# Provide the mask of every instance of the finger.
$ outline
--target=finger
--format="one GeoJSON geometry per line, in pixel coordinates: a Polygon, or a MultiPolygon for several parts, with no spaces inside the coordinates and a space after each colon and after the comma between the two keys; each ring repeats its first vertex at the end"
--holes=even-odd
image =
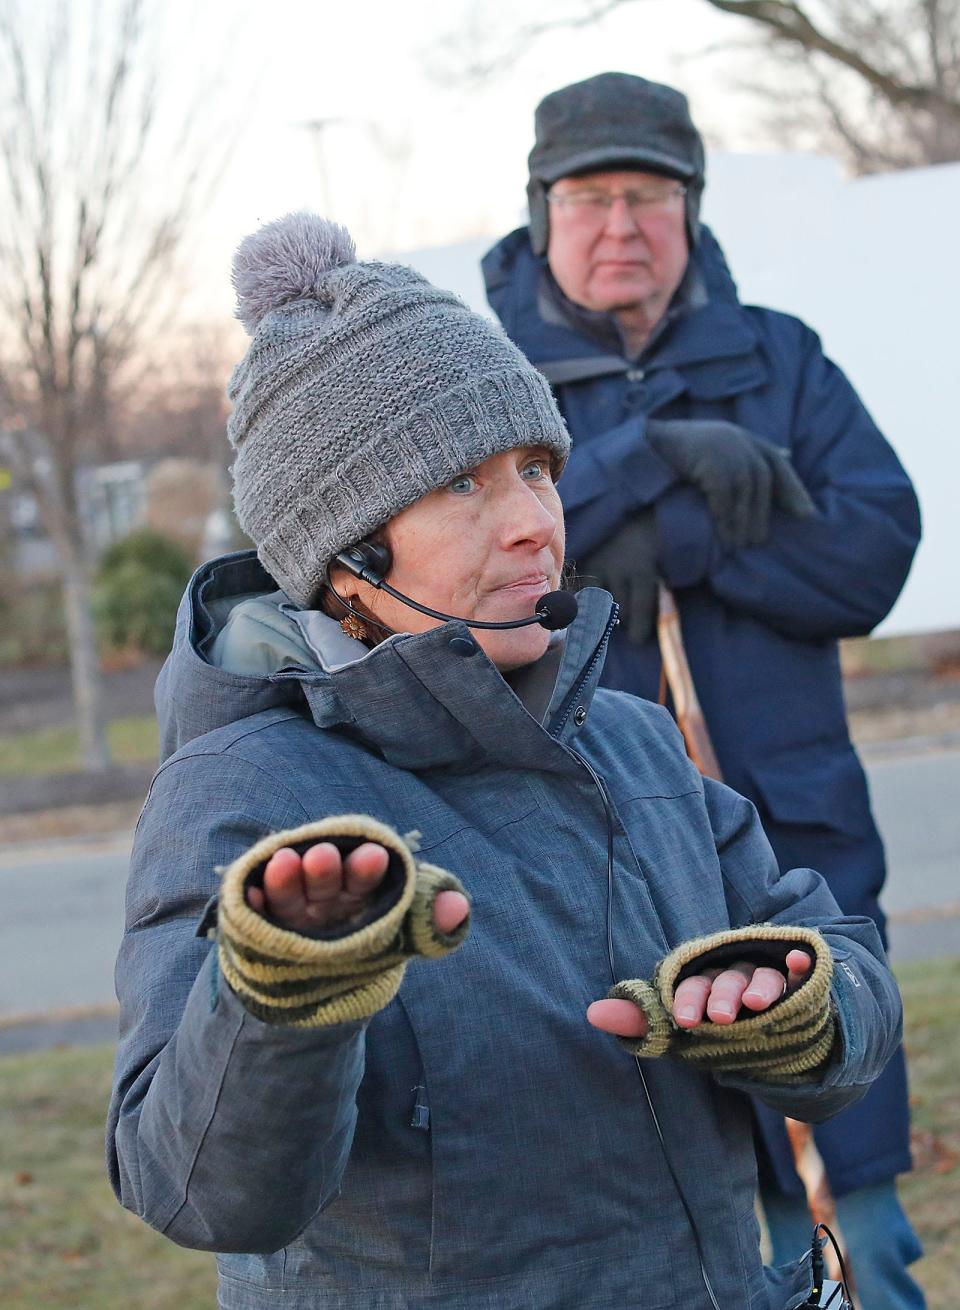
{"type": "Polygon", "coordinates": [[[757,493],[755,473],[757,468],[752,462],[738,476],[732,488],[733,498],[731,508],[732,531],[735,548],[741,549],[750,543],[757,493]]]}
{"type": "Polygon", "coordinates": [[[749,530],[749,544],[757,545],[765,541],[768,535],[773,486],[773,472],[765,459],[759,459],[755,467],[754,499],[749,530]]]}
{"type": "Polygon", "coordinates": [[[799,950],[789,951],[786,957],[786,964],[788,969],[787,992],[795,990],[806,978],[813,966],[813,960],[805,951],[799,950]]]}
{"type": "Polygon", "coordinates": [[[263,892],[259,887],[248,887],[246,890],[246,896],[247,904],[258,913],[263,913],[265,906],[265,900],[263,892]]]}
{"type": "Polygon", "coordinates": [[[633,580],[630,589],[627,622],[627,635],[636,645],[642,645],[651,635],[653,626],[655,594],[647,579],[638,577],[633,580]]]}
{"type": "Polygon", "coordinates": [[[725,485],[706,492],[708,508],[723,546],[731,549],[736,547],[736,517],[732,506],[737,494],[732,487],[725,485]]]}
{"type": "Polygon", "coordinates": [[[343,863],[339,849],[332,842],[322,842],[310,847],[305,853],[302,859],[304,895],[308,912],[314,907],[319,907],[325,912],[333,901],[340,895],[343,889],[343,863]]]}
{"type": "Polygon", "coordinates": [[[739,1012],[743,993],[747,989],[754,970],[749,964],[737,964],[719,974],[713,983],[706,1007],[708,1018],[713,1022],[722,1024],[733,1023],[739,1012]]]}
{"type": "Polygon", "coordinates": [[[266,912],[275,917],[285,917],[301,913],[305,903],[302,875],[302,861],[298,853],[291,848],[285,847],[275,852],[265,866],[263,884],[263,893],[266,912]]]}
{"type": "Polygon", "coordinates": [[[606,999],[594,1002],[587,1008],[587,1018],[592,1025],[602,1031],[618,1036],[629,1038],[640,1038],[646,1035],[648,1025],[643,1011],[631,1001],[619,999],[606,999]]]}
{"type": "Polygon", "coordinates": [[[365,842],[354,850],[347,858],[344,865],[344,890],[348,897],[367,897],[381,882],[389,866],[389,853],[383,846],[372,842],[365,842]]]}
{"type": "Polygon", "coordinates": [[[706,1004],[711,990],[713,979],[705,974],[691,977],[681,982],[675,990],[673,1006],[674,1018],[680,1027],[691,1028],[702,1022],[706,1009],[706,1004]]]}
{"type": "Polygon", "coordinates": [[[793,468],[786,453],[779,451],[773,466],[774,480],[774,499],[777,506],[784,511],[798,518],[809,517],[815,513],[815,506],[806,488],[793,468]]]}
{"type": "Polygon", "coordinates": [[[442,933],[450,934],[456,931],[467,918],[470,908],[470,904],[466,896],[459,892],[451,890],[445,890],[438,893],[434,901],[433,910],[433,917],[436,928],[442,933]]]}
{"type": "Polygon", "coordinates": [[[759,1012],[767,1009],[782,998],[786,990],[786,978],[777,968],[759,967],[754,972],[751,980],[741,999],[744,1006],[753,1011],[759,1012]]]}

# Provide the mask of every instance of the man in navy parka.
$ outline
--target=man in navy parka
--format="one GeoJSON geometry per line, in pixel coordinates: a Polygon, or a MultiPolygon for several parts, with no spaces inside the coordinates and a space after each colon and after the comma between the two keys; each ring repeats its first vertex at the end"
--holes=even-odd
{"type": "MultiPolygon", "coordinates": [[[[697,216],[704,177],[703,146],[680,93],[637,77],[608,73],[554,92],[537,109],[536,143],[530,157],[530,226],[511,233],[489,252],[483,263],[488,298],[510,336],[551,383],[575,443],[560,490],[566,512],[568,558],[586,578],[612,590],[625,611],[605,664],[604,683],[656,700],[662,673],[654,626],[658,578],[674,590],[691,670],[725,780],[755,803],[782,869],[808,863],[823,872],[845,914],[870,915],[884,929],[878,897],[885,875],[883,846],[871,815],[865,776],[848,738],[837,639],[867,633],[887,614],[904,584],[920,534],[918,505],[907,475],[842,372],[823,355],[817,335],[793,316],[741,304],[721,250],[697,216]]],[[[924,1298],[905,1268],[921,1251],[895,1196],[893,1178],[910,1167],[906,1081],[902,1052],[859,1104],[815,1131],[868,1306],[918,1307],[924,1298]]],[[[781,1118],[757,1104],[765,1169],[764,1200],[779,1259],[798,1246],[807,1227],[804,1200],[781,1118]]]]}

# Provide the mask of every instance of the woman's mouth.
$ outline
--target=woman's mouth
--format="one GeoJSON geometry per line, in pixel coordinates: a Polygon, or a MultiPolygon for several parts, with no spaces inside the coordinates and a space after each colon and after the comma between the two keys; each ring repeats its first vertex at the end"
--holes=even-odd
{"type": "Polygon", "coordinates": [[[516,598],[526,600],[537,600],[551,589],[550,579],[544,573],[538,573],[525,576],[494,588],[490,593],[491,596],[516,598]]]}

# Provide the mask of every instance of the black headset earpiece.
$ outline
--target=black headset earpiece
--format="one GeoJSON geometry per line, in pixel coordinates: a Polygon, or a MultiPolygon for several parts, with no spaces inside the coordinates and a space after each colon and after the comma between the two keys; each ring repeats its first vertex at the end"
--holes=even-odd
{"type": "Polygon", "coordinates": [[[350,573],[376,587],[380,587],[392,565],[392,556],[389,548],[385,544],[368,541],[362,541],[347,548],[336,556],[336,561],[347,569],[350,573]]]}
{"type": "MultiPolygon", "coordinates": [[[[463,618],[430,608],[396,590],[385,579],[392,565],[391,551],[386,545],[370,541],[362,541],[350,546],[336,556],[336,560],[354,576],[379,589],[417,611],[444,622],[461,622],[472,628],[485,629],[509,629],[538,624],[551,631],[567,628],[577,615],[577,601],[570,593],[559,591],[542,596],[537,603],[535,614],[525,618],[498,622],[463,618]]],[[[327,586],[346,609],[362,618],[370,618],[351,607],[348,601],[336,591],[328,577],[327,586]]],[[[378,620],[371,620],[382,627],[378,620]]]]}

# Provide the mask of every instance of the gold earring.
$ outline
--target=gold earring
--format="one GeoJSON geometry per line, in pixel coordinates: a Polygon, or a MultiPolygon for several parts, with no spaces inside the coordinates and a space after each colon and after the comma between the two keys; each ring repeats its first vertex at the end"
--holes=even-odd
{"type": "Polygon", "coordinates": [[[367,626],[359,616],[353,613],[347,613],[340,621],[341,628],[346,635],[356,640],[363,641],[369,637],[367,626]]]}

